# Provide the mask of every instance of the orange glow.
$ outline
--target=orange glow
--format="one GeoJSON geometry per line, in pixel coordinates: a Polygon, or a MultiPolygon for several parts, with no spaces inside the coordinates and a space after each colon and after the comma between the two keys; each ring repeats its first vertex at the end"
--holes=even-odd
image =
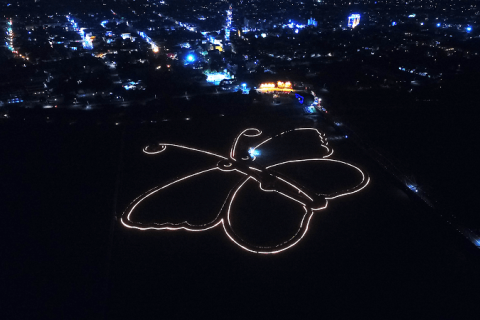
{"type": "Polygon", "coordinates": [[[260,88],[275,88],[275,83],[262,83],[260,86],[260,88]]]}

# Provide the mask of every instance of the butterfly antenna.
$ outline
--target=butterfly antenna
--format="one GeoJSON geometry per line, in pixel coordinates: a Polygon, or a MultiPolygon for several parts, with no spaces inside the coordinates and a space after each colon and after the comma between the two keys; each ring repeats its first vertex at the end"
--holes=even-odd
{"type": "Polygon", "coordinates": [[[230,157],[232,160],[236,160],[235,155],[236,157],[236,150],[238,143],[239,139],[243,136],[250,137],[255,137],[259,136],[262,132],[259,130],[255,128],[248,128],[244,130],[239,134],[237,136],[235,139],[230,152],[230,157]]]}

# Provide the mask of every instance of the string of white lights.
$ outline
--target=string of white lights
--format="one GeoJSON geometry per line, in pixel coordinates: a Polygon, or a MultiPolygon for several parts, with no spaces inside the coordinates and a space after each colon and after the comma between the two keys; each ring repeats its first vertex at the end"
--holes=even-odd
{"type": "Polygon", "coordinates": [[[328,199],[333,199],[358,192],[365,188],[370,182],[370,178],[359,168],[349,163],[342,161],[333,159],[315,158],[310,159],[290,160],[275,164],[265,167],[268,169],[279,166],[284,164],[293,163],[307,162],[316,161],[324,161],[340,163],[351,167],[355,169],[362,175],[362,179],[360,183],[352,188],[342,193],[338,194],[339,193],[332,194],[326,195],[328,194],[322,194],[328,199]]]}
{"type": "MultiPolygon", "coordinates": [[[[321,143],[321,146],[327,150],[327,155],[326,155],[321,158],[326,158],[330,157],[333,153],[333,149],[332,149],[328,146],[328,142],[326,137],[324,133],[320,132],[318,129],[314,128],[297,128],[293,129],[287,130],[276,135],[268,138],[252,148],[251,154],[252,154],[261,146],[267,142],[273,139],[281,136],[294,131],[310,130],[315,131],[318,135],[320,139],[321,143]]],[[[253,160],[257,159],[254,155],[253,160]]]]}
{"type": "Polygon", "coordinates": [[[136,207],[147,198],[160,191],[172,185],[196,176],[219,169],[215,167],[213,168],[207,169],[181,178],[162,186],[154,187],[135,199],[131,203],[121,218],[121,222],[125,227],[138,229],[143,231],[148,230],[176,230],[183,229],[189,231],[204,231],[213,228],[221,222],[219,218],[220,214],[211,222],[201,225],[193,225],[185,221],[177,224],[168,222],[164,223],[154,223],[143,226],[141,222],[134,222],[131,220],[131,216],[136,207]]]}
{"type": "Polygon", "coordinates": [[[370,183],[370,178],[359,168],[347,162],[331,159],[324,159],[333,153],[333,149],[329,148],[324,134],[314,128],[300,128],[289,130],[268,138],[256,146],[255,149],[276,137],[295,130],[313,130],[317,132],[323,145],[330,153],[321,158],[301,159],[288,160],[263,167],[253,163],[254,159],[246,158],[238,161],[235,157],[236,149],[240,136],[255,137],[261,134],[260,130],[253,128],[249,128],[244,130],[235,138],[230,151],[230,159],[215,153],[182,145],[166,143],[159,143],[153,147],[148,146],[143,149],[144,153],[151,155],[158,154],[165,151],[168,146],[176,147],[194,152],[204,153],[221,159],[215,167],[200,171],[183,177],[161,186],[157,186],[149,190],[132,201],[125,211],[121,218],[121,223],[126,227],[141,230],[182,230],[198,232],[208,230],[222,224],[227,235],[234,243],[247,251],[264,254],[279,253],[292,247],[300,241],[305,235],[314,212],[327,208],[328,200],[355,193],[365,188],[370,183]],[[245,176],[239,183],[230,190],[217,215],[212,221],[203,224],[195,225],[185,221],[178,223],[165,222],[161,223],[154,222],[148,224],[136,221],[131,217],[138,205],[153,195],[173,185],[215,170],[223,172],[238,172],[245,176]],[[305,212],[300,222],[298,230],[292,237],[275,246],[265,247],[250,244],[238,236],[235,232],[230,219],[232,212],[232,204],[244,184],[251,179],[259,184],[259,190],[266,192],[275,192],[282,196],[300,204],[305,212]],[[305,188],[289,181],[288,177],[281,176],[277,172],[268,170],[286,164],[317,161],[338,163],[349,166],[357,170],[362,176],[360,183],[350,189],[326,195],[313,193],[305,188]]]}
{"type": "Polygon", "coordinates": [[[262,132],[259,130],[255,128],[248,128],[244,130],[235,138],[235,139],[231,149],[230,155],[230,159],[235,160],[235,153],[237,144],[241,136],[254,137],[259,136],[262,132]],[[252,133],[249,133],[249,131],[252,131],[252,133]]]}
{"type": "Polygon", "coordinates": [[[207,151],[186,146],[176,144],[164,143],[157,143],[159,144],[157,145],[162,147],[162,149],[158,151],[148,151],[149,146],[146,146],[143,150],[144,153],[151,154],[157,154],[162,152],[165,151],[167,146],[171,146],[180,148],[192,151],[203,153],[221,158],[222,159],[227,159],[226,157],[207,151]]]}

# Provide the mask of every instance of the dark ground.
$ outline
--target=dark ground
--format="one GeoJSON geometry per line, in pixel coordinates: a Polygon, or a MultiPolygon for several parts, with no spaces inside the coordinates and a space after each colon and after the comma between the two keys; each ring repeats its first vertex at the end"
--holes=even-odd
{"type": "MultiPolygon", "coordinates": [[[[234,117],[208,122],[177,122],[155,127],[90,125],[67,126],[7,123],[0,127],[1,154],[0,181],[2,224],[1,280],[3,295],[0,311],[4,319],[27,318],[130,319],[206,317],[231,318],[367,318],[477,319],[478,311],[479,251],[422,205],[410,197],[373,163],[347,141],[332,142],[335,152],[334,157],[360,164],[371,176],[372,182],[364,192],[330,203],[328,209],[314,216],[307,236],[294,248],[277,255],[258,255],[246,252],[228,240],[221,227],[200,233],[177,232],[144,232],[123,228],[118,220],[112,224],[114,214],[118,217],[131,200],[153,185],[168,181],[192,163],[176,164],[162,154],[155,165],[144,160],[141,147],[155,141],[181,142],[226,154],[234,137],[248,122],[234,117]]],[[[257,125],[272,126],[267,118],[257,125]]]]}

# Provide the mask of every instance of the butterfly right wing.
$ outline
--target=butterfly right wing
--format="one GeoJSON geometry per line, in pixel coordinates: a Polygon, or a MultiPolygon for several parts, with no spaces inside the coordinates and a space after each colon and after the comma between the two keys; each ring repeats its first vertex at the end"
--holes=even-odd
{"type": "Polygon", "coordinates": [[[299,192],[295,187],[279,179],[275,180],[275,189],[264,189],[261,183],[250,176],[246,176],[230,195],[224,207],[223,220],[224,229],[228,237],[236,244],[247,251],[264,254],[278,253],[294,246],[303,238],[307,231],[314,210],[303,204],[309,200],[300,197],[296,200],[285,191],[289,190],[293,193],[299,192]]]}
{"type": "Polygon", "coordinates": [[[329,145],[324,133],[314,128],[295,128],[297,129],[288,130],[274,136],[270,137],[251,147],[251,153],[257,154],[253,160],[263,166],[267,166],[272,164],[295,159],[303,159],[315,157],[326,158],[330,157],[333,153],[333,149],[329,145]]]}
{"type": "Polygon", "coordinates": [[[356,165],[344,161],[333,159],[313,158],[309,159],[290,160],[268,166],[268,170],[283,177],[288,177],[288,180],[304,191],[308,192],[311,196],[315,195],[324,197],[329,200],[355,193],[363,189],[369,184],[370,180],[369,176],[356,165]]]}

